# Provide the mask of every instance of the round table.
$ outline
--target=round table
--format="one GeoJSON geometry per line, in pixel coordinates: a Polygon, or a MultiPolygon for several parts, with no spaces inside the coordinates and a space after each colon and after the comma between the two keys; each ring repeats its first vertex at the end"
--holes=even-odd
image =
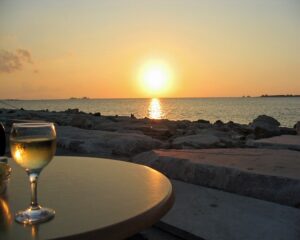
{"type": "Polygon", "coordinates": [[[28,177],[24,170],[9,159],[9,164],[12,168],[12,174],[10,178],[5,196],[0,196],[0,239],[122,239],[129,237],[140,231],[149,227],[158,221],[172,207],[174,200],[171,182],[164,175],[148,167],[131,163],[110,159],[79,157],[60,157],[56,156],[52,161],[41,173],[38,184],[38,200],[41,206],[52,208],[56,211],[55,218],[48,222],[31,226],[24,226],[14,221],[14,214],[19,210],[23,210],[29,206],[30,198],[30,191],[28,177]]]}

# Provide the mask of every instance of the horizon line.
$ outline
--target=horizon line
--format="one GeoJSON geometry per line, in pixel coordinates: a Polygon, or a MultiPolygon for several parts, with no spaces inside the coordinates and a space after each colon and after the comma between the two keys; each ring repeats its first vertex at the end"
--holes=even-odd
{"type": "Polygon", "coordinates": [[[1,101],[26,101],[47,100],[96,100],[112,100],[133,99],[156,99],[154,98],[161,99],[198,99],[203,98],[201,99],[214,98],[261,98],[264,96],[270,97],[274,96],[291,97],[295,97],[300,96],[299,94],[261,94],[263,95],[255,96],[246,95],[242,96],[223,96],[203,97],[115,97],[109,98],[111,97],[105,98],[92,98],[84,96],[82,97],[78,97],[58,98],[34,98],[30,99],[22,98],[0,98],[1,101]]]}

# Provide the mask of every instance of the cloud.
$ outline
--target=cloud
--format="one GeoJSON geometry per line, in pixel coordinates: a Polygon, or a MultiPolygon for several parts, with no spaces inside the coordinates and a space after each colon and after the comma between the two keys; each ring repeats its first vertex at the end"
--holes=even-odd
{"type": "Polygon", "coordinates": [[[17,49],[16,52],[20,59],[21,59],[25,62],[32,63],[32,60],[30,52],[26,50],[22,49],[17,49]]]}
{"type": "Polygon", "coordinates": [[[32,64],[33,63],[31,55],[29,51],[24,49],[18,49],[14,52],[10,52],[5,50],[0,50],[0,73],[9,73],[21,70],[24,64],[28,63],[32,64]]]}

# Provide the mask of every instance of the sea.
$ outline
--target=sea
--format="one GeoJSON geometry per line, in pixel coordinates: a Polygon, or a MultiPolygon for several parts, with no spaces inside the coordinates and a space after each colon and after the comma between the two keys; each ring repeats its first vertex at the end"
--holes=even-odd
{"type": "Polygon", "coordinates": [[[89,113],[94,113],[99,112],[103,115],[110,115],[129,116],[133,114],[138,118],[142,118],[146,117],[154,119],[187,120],[196,120],[203,119],[212,122],[219,120],[224,122],[233,121],[238,123],[247,124],[258,116],[263,114],[274,117],[280,122],[282,126],[293,127],[296,122],[300,120],[300,97],[243,97],[239,98],[180,98],[124,99],[88,99],[84,98],[80,99],[38,100],[0,100],[0,108],[23,108],[29,110],[36,110],[47,109],[50,111],[62,111],[77,108],[81,111],[89,113]]]}

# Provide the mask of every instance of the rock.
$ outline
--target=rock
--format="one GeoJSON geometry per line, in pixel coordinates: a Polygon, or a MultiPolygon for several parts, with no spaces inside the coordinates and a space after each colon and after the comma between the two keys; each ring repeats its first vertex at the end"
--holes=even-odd
{"type": "Polygon", "coordinates": [[[293,128],[284,127],[280,127],[280,135],[297,135],[297,131],[293,128]]]}
{"type": "Polygon", "coordinates": [[[278,122],[275,118],[265,115],[260,115],[255,119],[254,119],[252,124],[255,126],[260,126],[260,125],[269,127],[273,126],[271,127],[278,127],[280,126],[280,122],[278,122]]]}
{"type": "Polygon", "coordinates": [[[93,114],[93,116],[100,117],[101,115],[101,113],[99,112],[97,112],[93,114]]]}
{"type": "Polygon", "coordinates": [[[239,129],[237,130],[243,129],[248,127],[237,123],[232,122],[234,121],[230,121],[225,124],[228,128],[233,129],[239,129]]]}
{"type": "Polygon", "coordinates": [[[300,121],[298,121],[295,125],[294,127],[298,135],[300,135],[300,121]]]}
{"type": "Polygon", "coordinates": [[[208,123],[198,123],[197,127],[200,129],[205,129],[213,127],[212,126],[212,124],[208,123]]]}
{"type": "Polygon", "coordinates": [[[254,134],[254,133],[247,135],[246,139],[245,137],[246,142],[249,141],[256,139],[255,135],[254,134]]]}
{"type": "Polygon", "coordinates": [[[220,120],[218,120],[212,125],[217,126],[222,126],[225,124],[220,120]]]}
{"type": "Polygon", "coordinates": [[[97,156],[121,156],[126,157],[131,156],[138,153],[152,149],[163,147],[163,143],[160,141],[144,135],[143,134],[129,133],[123,133],[102,131],[96,130],[87,130],[73,127],[65,126],[57,126],[57,132],[58,136],[57,141],[59,147],[64,148],[71,151],[83,154],[91,154],[97,156]]]}
{"type": "Polygon", "coordinates": [[[234,131],[240,134],[247,135],[252,133],[253,131],[249,126],[236,123],[232,122],[234,121],[230,121],[227,123],[223,123],[222,121],[218,120],[213,124],[213,127],[219,131],[228,132],[234,131]]]}
{"type": "Polygon", "coordinates": [[[267,129],[264,129],[260,127],[255,127],[254,130],[254,138],[257,139],[266,138],[280,135],[280,130],[275,128],[272,131],[269,127],[268,131],[267,129]]]}
{"type": "Polygon", "coordinates": [[[298,135],[280,135],[282,136],[277,136],[269,138],[264,139],[252,140],[247,141],[247,146],[252,147],[262,148],[281,149],[287,149],[291,150],[300,151],[300,136],[298,135]]]}
{"type": "Polygon", "coordinates": [[[277,120],[272,117],[265,115],[261,115],[254,119],[253,122],[249,125],[254,129],[255,139],[264,138],[280,135],[280,127],[279,129],[280,124],[277,120]]]}
{"type": "Polygon", "coordinates": [[[296,207],[300,205],[300,152],[287,150],[260,149],[246,148],[243,149],[238,148],[234,149],[212,149],[190,150],[155,150],[139,154],[132,159],[133,162],[143,164],[151,167],[163,173],[170,178],[179,180],[207,187],[214,188],[229,192],[296,207]]]}
{"type": "Polygon", "coordinates": [[[191,123],[191,121],[187,120],[180,120],[176,122],[177,124],[177,128],[181,129],[185,129],[189,127],[191,123]]]}
{"type": "Polygon", "coordinates": [[[240,124],[232,122],[233,121],[229,121],[226,125],[230,130],[237,132],[237,133],[245,136],[245,137],[251,134],[253,134],[253,129],[247,125],[240,124]]]}
{"type": "Polygon", "coordinates": [[[217,137],[213,135],[209,135],[197,134],[196,135],[192,135],[184,136],[176,138],[173,140],[172,145],[175,148],[180,148],[178,149],[185,148],[207,148],[217,146],[218,143],[220,143],[220,139],[217,137]]]}
{"type": "Polygon", "coordinates": [[[198,120],[195,125],[195,127],[202,129],[211,128],[212,126],[212,125],[209,121],[203,120],[198,120]]]}
{"type": "Polygon", "coordinates": [[[71,126],[76,127],[87,129],[91,129],[93,127],[93,123],[87,116],[79,115],[74,115],[70,123],[71,126]]]}
{"type": "Polygon", "coordinates": [[[206,120],[200,119],[196,122],[203,124],[210,124],[210,122],[206,120]]]}
{"type": "Polygon", "coordinates": [[[70,113],[74,114],[75,113],[79,113],[79,109],[78,108],[72,109],[68,108],[70,109],[65,110],[66,113],[70,113]]]}
{"type": "Polygon", "coordinates": [[[137,128],[137,130],[142,132],[146,135],[154,138],[162,140],[166,140],[172,136],[172,135],[171,131],[167,128],[159,127],[145,126],[143,127],[137,128]]]}
{"type": "Polygon", "coordinates": [[[245,143],[245,139],[244,135],[237,133],[238,132],[228,130],[225,132],[219,129],[212,128],[202,129],[193,128],[186,130],[186,136],[180,136],[175,138],[172,143],[172,147],[178,149],[189,148],[187,149],[196,148],[196,149],[203,148],[227,147],[242,147],[245,143]]]}

